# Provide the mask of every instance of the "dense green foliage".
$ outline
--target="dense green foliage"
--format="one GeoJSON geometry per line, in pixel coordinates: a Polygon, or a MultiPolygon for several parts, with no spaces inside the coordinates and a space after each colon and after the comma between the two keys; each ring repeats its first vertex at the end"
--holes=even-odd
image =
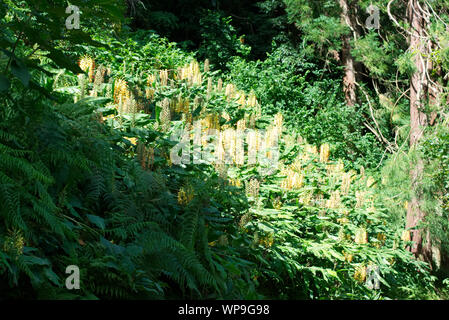
{"type": "MultiPolygon", "coordinates": [[[[434,292],[445,276],[433,273],[427,263],[415,259],[406,248],[411,243],[404,235],[404,202],[409,200],[407,166],[418,152],[426,157],[424,186],[428,208],[436,212],[427,219],[444,253],[448,248],[449,133],[446,120],[436,126],[417,150],[404,150],[407,137],[407,105],[398,91],[376,96],[376,86],[361,83],[362,101],[353,107],[346,104],[341,81],[342,68],[329,52],[341,49],[340,37],[348,30],[340,24],[338,5],[333,1],[242,1],[179,1],[177,9],[171,1],[72,1],[82,9],[82,30],[64,29],[66,1],[0,1],[0,204],[0,298],[55,299],[411,299],[444,297],[444,291],[434,292]],[[230,130],[235,133],[241,127],[279,134],[279,164],[269,169],[264,163],[250,164],[245,154],[243,164],[173,163],[169,153],[178,142],[173,137],[182,129],[193,135],[196,120],[210,129],[230,130]],[[68,290],[65,286],[68,265],[80,266],[80,290],[68,290]],[[399,145],[396,153],[387,156],[384,143],[367,126],[380,125],[383,136],[399,145]],[[379,289],[372,289],[366,285],[372,267],[379,269],[379,289]],[[258,27],[243,38],[245,31],[252,28],[239,19],[247,20],[258,27]],[[181,38],[176,39],[178,30],[185,30],[181,38]],[[166,38],[181,42],[179,46],[166,38]]],[[[391,89],[389,82],[398,68],[403,80],[407,78],[406,54],[397,39],[382,43],[371,31],[354,44],[354,55],[383,89],[391,89]]],[[[245,141],[244,150],[249,151],[250,142],[245,141]]]]}

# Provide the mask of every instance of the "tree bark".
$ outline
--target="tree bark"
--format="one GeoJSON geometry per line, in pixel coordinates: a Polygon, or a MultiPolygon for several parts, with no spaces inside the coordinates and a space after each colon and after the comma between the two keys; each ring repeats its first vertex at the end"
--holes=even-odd
{"type": "MultiPolygon", "coordinates": [[[[418,5],[418,0],[409,0],[407,8],[407,16],[410,26],[410,30],[409,43],[411,52],[414,54],[413,61],[417,69],[411,77],[410,84],[410,147],[413,148],[418,144],[428,123],[428,118],[423,109],[427,103],[432,102],[430,98],[433,94],[429,87],[429,83],[427,76],[431,63],[427,59],[429,51],[430,53],[429,42],[425,35],[426,21],[418,5]]],[[[424,161],[418,156],[416,163],[410,168],[410,173],[412,192],[412,197],[407,210],[406,223],[406,228],[415,228],[417,229],[411,230],[411,239],[414,243],[410,250],[415,256],[428,262],[432,262],[432,252],[429,232],[426,230],[416,228],[418,224],[423,221],[426,215],[422,208],[423,199],[421,186],[424,169],[424,161]]]]}
{"type": "MultiPolygon", "coordinates": [[[[347,105],[351,106],[355,105],[357,101],[356,90],[356,77],[355,62],[353,57],[351,53],[351,47],[350,43],[351,35],[348,34],[343,36],[342,41],[342,50],[341,59],[342,63],[345,68],[345,74],[343,78],[343,87],[345,95],[345,98],[347,105]]],[[[341,8],[341,19],[342,23],[348,25],[354,35],[356,32],[356,26],[351,17],[349,9],[347,0],[339,0],[339,4],[341,8]]]]}

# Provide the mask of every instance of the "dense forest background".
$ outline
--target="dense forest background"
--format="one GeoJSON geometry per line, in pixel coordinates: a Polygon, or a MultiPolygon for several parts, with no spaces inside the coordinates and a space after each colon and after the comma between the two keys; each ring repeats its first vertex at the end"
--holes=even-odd
{"type": "Polygon", "coordinates": [[[34,0],[20,1],[0,0],[0,299],[446,299],[448,294],[449,135],[447,98],[449,65],[449,3],[444,0],[265,0],[261,1],[179,0],[34,0]],[[67,266],[77,266],[81,272],[79,289],[67,289],[67,266]],[[210,141],[218,163],[196,158],[198,150],[206,150],[210,141]],[[80,28],[67,27],[76,11],[70,4],[79,8],[80,28]],[[270,162],[253,161],[253,149],[270,162]],[[174,152],[180,140],[187,145],[174,152]]]}

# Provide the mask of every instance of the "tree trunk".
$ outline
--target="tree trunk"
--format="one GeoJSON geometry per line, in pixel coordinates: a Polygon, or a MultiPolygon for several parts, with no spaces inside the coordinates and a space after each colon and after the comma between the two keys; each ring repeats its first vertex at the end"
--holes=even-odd
{"type": "MultiPolygon", "coordinates": [[[[355,64],[354,59],[351,53],[351,47],[350,42],[351,36],[348,34],[343,36],[342,42],[342,50],[341,59],[342,63],[345,68],[345,74],[343,80],[343,88],[344,90],[346,103],[350,106],[354,106],[357,102],[356,89],[356,77],[355,64]]],[[[356,32],[356,26],[351,18],[347,0],[339,0],[339,4],[342,10],[341,15],[341,19],[342,23],[348,25],[354,35],[356,32]]]]}
{"type": "MultiPolygon", "coordinates": [[[[407,17],[411,26],[409,39],[410,49],[414,54],[413,61],[417,70],[411,77],[410,86],[410,147],[413,148],[418,144],[428,123],[428,119],[423,109],[429,101],[429,85],[426,74],[431,65],[427,59],[428,53],[430,52],[428,44],[429,40],[425,38],[425,33],[426,23],[418,4],[418,0],[408,0],[407,17]]],[[[425,219],[425,213],[422,208],[422,200],[423,202],[421,183],[424,170],[424,163],[422,159],[418,157],[417,162],[410,168],[410,173],[412,192],[412,198],[407,209],[406,224],[406,228],[414,228],[425,219]]],[[[432,253],[429,233],[425,230],[416,229],[411,231],[411,239],[415,243],[409,250],[418,258],[431,262],[432,258],[432,253]],[[424,244],[423,238],[427,238],[424,244]]]]}

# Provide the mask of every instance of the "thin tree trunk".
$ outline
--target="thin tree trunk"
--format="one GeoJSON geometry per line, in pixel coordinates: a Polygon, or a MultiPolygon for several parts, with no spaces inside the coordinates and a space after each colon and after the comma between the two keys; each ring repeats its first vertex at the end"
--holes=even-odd
{"type": "MultiPolygon", "coordinates": [[[[357,101],[356,90],[356,77],[355,64],[354,59],[351,53],[351,47],[350,43],[351,35],[344,35],[342,41],[343,39],[342,50],[342,63],[345,68],[345,74],[343,80],[343,88],[344,90],[346,103],[350,106],[355,105],[357,101]]],[[[354,34],[356,27],[351,18],[348,5],[347,0],[339,0],[339,3],[342,10],[341,15],[341,19],[342,23],[347,24],[350,28],[354,34]]]]}
{"type": "MultiPolygon", "coordinates": [[[[407,10],[407,15],[411,28],[411,34],[409,39],[410,49],[414,54],[413,61],[417,70],[411,77],[410,86],[410,144],[411,148],[415,147],[419,142],[428,123],[428,119],[423,109],[428,101],[429,87],[426,75],[429,65],[426,57],[429,50],[427,44],[429,40],[425,39],[425,20],[418,6],[418,0],[409,0],[407,10]]],[[[424,169],[424,163],[422,159],[418,158],[415,164],[411,167],[410,172],[412,191],[412,198],[407,209],[406,224],[406,228],[414,228],[425,219],[425,213],[422,208],[423,199],[421,186],[424,169]]],[[[414,244],[409,250],[417,257],[427,261],[431,263],[432,257],[432,253],[430,241],[430,236],[427,230],[416,229],[411,231],[411,238],[414,244]],[[426,239],[425,244],[423,240],[424,236],[426,239]]]]}

